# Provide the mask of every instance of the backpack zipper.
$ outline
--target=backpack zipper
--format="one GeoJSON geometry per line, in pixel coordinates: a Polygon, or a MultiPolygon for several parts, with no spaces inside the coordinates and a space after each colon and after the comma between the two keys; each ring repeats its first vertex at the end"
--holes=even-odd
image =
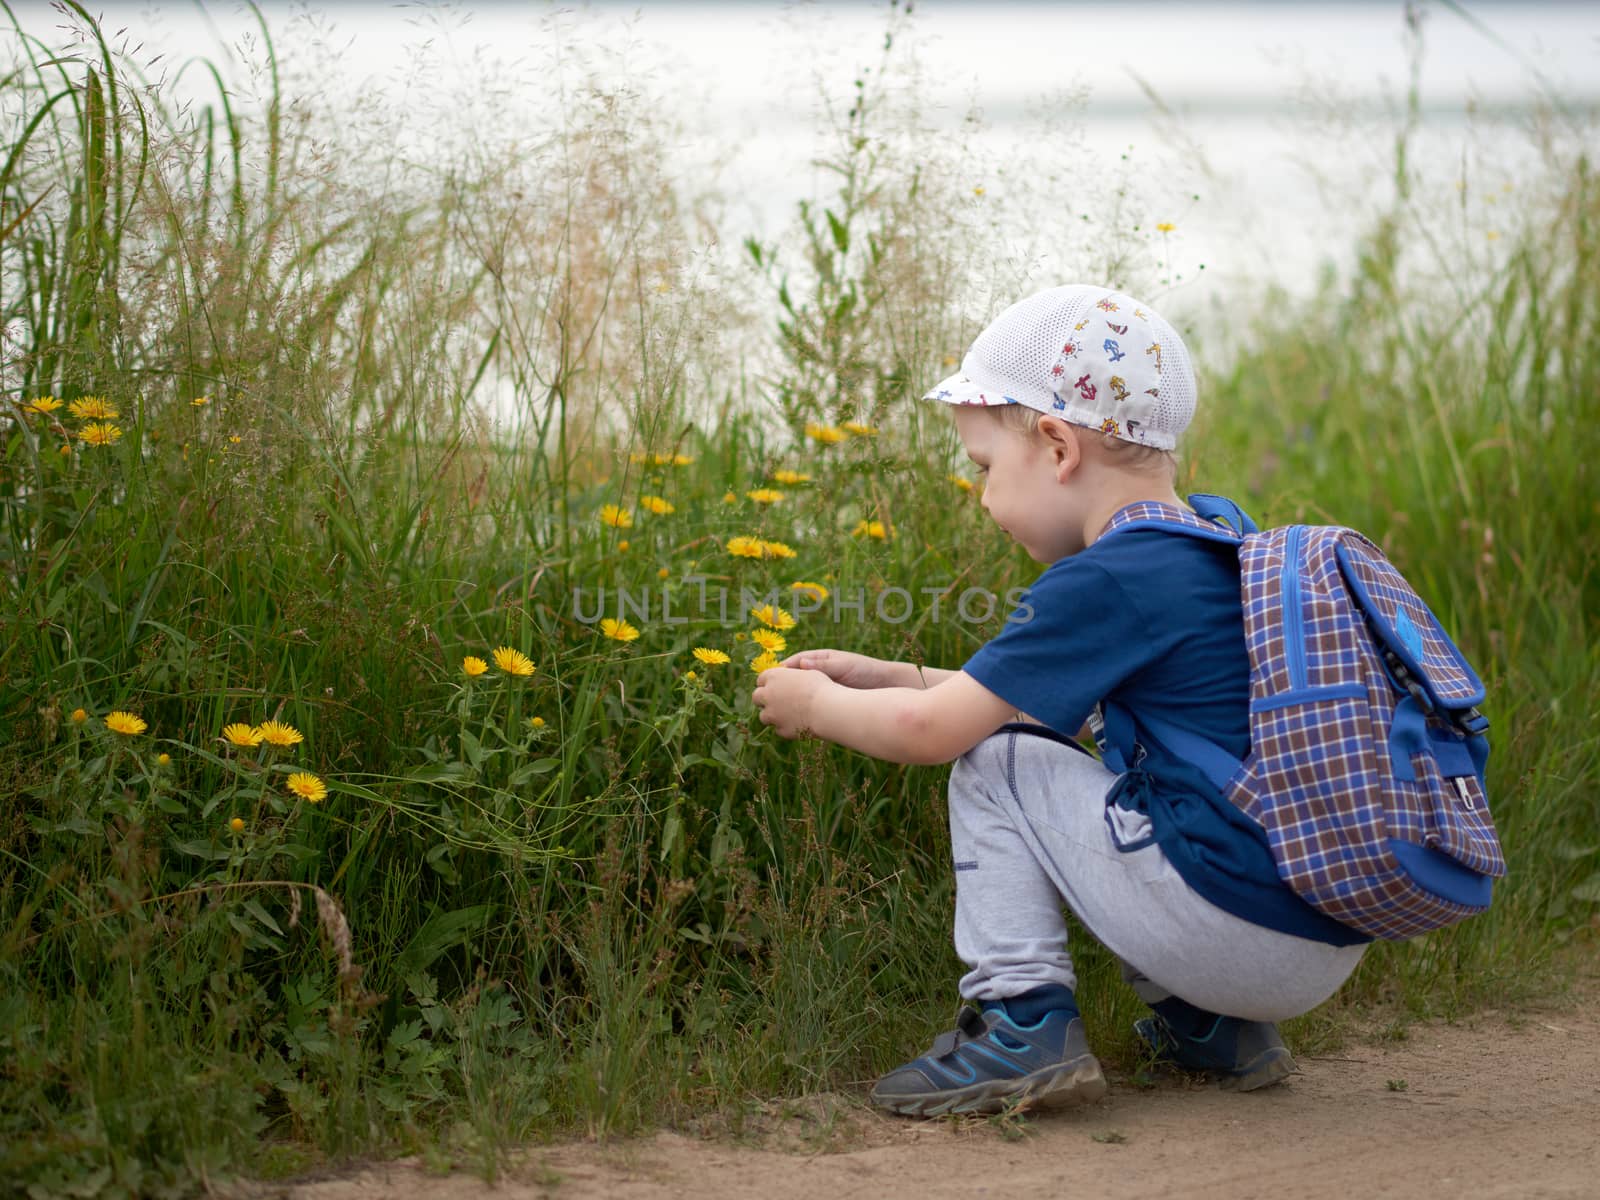
{"type": "Polygon", "coordinates": [[[1302,629],[1303,621],[1300,598],[1300,576],[1298,566],[1305,527],[1297,525],[1290,528],[1285,548],[1285,559],[1280,576],[1284,611],[1284,631],[1291,690],[1299,690],[1305,686],[1305,668],[1302,629]]]}

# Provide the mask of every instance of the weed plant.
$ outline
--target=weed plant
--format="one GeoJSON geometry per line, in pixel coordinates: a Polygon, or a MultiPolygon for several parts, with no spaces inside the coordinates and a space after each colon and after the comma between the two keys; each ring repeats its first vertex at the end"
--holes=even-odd
{"type": "MultiPolygon", "coordinates": [[[[182,1194],[228,1171],[276,1172],[341,1154],[413,1152],[494,1175],[518,1142],[577,1129],[602,1137],[769,1097],[857,1087],[925,1043],[954,1003],[943,769],[893,766],[764,733],[751,708],[752,664],[809,644],[954,667],[1001,625],[1005,604],[956,606],[969,587],[1002,595],[1037,571],[984,522],[946,423],[915,400],[971,339],[973,262],[1001,263],[987,283],[1005,300],[1033,287],[992,246],[937,149],[878,136],[896,114],[883,70],[857,84],[829,165],[838,189],[804,206],[791,242],[746,245],[747,287],[699,286],[689,204],[666,183],[643,102],[574,85],[557,126],[443,171],[391,172],[377,191],[318,157],[306,114],[273,100],[259,111],[180,111],[70,2],[79,40],[63,49],[14,24],[15,63],[0,84],[11,149],[0,169],[0,720],[0,1181],[31,1194],[182,1194]],[[741,375],[712,330],[753,331],[767,348],[741,375]]],[[[1251,339],[1211,374],[1184,474],[1194,485],[1235,494],[1266,521],[1337,520],[1371,531],[1419,586],[1487,678],[1495,744],[1489,787],[1512,869],[1489,914],[1444,933],[1374,950],[1341,998],[1290,1031],[1313,1042],[1343,1005],[1447,1014],[1551,986],[1560,947],[1591,926],[1600,896],[1595,636],[1600,198],[1587,156],[1553,137],[1517,227],[1489,253],[1442,243],[1416,193],[1398,189],[1348,276],[1308,303],[1264,302],[1251,339]]],[[[1131,1065],[1132,997],[1086,939],[1078,949],[1091,1034],[1110,1062],[1131,1065]]],[[[1133,289],[1143,280],[1085,252],[1077,268],[1133,289]]]]}

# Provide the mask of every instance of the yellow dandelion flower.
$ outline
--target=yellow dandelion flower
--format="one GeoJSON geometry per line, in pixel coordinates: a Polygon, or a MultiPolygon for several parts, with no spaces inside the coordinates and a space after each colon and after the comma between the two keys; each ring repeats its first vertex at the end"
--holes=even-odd
{"type": "Polygon", "coordinates": [[[34,399],[25,406],[27,410],[44,415],[48,415],[62,408],[62,401],[54,397],[46,396],[34,399]]]}
{"type": "Polygon", "coordinates": [[[102,397],[86,396],[68,403],[68,410],[72,416],[81,420],[100,421],[108,421],[119,417],[119,410],[102,397]]]}
{"type": "Polygon", "coordinates": [[[650,461],[650,456],[646,453],[638,451],[629,453],[629,462],[635,464],[643,464],[650,461]]]}
{"type": "Polygon", "coordinates": [[[228,442],[233,445],[239,445],[242,441],[242,437],[239,435],[229,435],[228,442]]]}
{"type": "Polygon", "coordinates": [[[198,408],[204,407],[210,404],[211,400],[210,396],[199,396],[191,399],[191,406],[198,408]]]}
{"type": "Polygon", "coordinates": [[[705,665],[722,665],[731,661],[729,655],[717,649],[702,647],[695,647],[692,653],[694,658],[705,665]]]}
{"type": "Polygon", "coordinates": [[[752,501],[761,504],[771,504],[782,500],[785,494],[774,489],[763,488],[746,491],[746,497],[752,501]]]}
{"type": "Polygon", "coordinates": [[[670,569],[663,567],[658,569],[657,575],[659,579],[664,580],[670,578],[670,569]]]}
{"type": "Polygon", "coordinates": [[[858,436],[876,436],[879,432],[879,428],[859,422],[847,421],[842,423],[842,427],[851,434],[858,436]]]}
{"type": "Polygon", "coordinates": [[[684,679],[691,682],[696,680],[698,677],[696,671],[690,670],[685,672],[684,679]]]}
{"type": "Polygon", "coordinates": [[[259,727],[259,731],[264,741],[276,747],[289,747],[303,742],[303,735],[291,725],[273,720],[263,721],[259,727]]]}
{"type": "Polygon", "coordinates": [[[974,186],[973,192],[974,196],[980,198],[985,195],[985,189],[982,185],[974,186]]]}
{"type": "Polygon", "coordinates": [[[759,674],[764,671],[778,666],[779,661],[774,653],[765,652],[751,661],[751,670],[759,674]]]}
{"type": "Polygon", "coordinates": [[[736,494],[730,490],[725,492],[722,498],[724,503],[735,503],[737,499],[736,494]]]}
{"type": "Polygon", "coordinates": [[[964,492],[971,493],[975,490],[975,485],[970,479],[952,474],[947,479],[964,492]]]}
{"type": "Polygon", "coordinates": [[[618,542],[615,548],[618,553],[625,553],[630,549],[631,543],[628,539],[623,539],[618,542]]]}
{"type": "Polygon", "coordinates": [[[640,496],[640,505],[655,515],[667,515],[675,512],[675,506],[662,497],[650,495],[640,496]]]}
{"type": "Polygon", "coordinates": [[[757,558],[764,558],[765,551],[762,539],[743,535],[730,538],[724,545],[728,552],[738,557],[757,558]]]}
{"type": "Polygon", "coordinates": [[[797,623],[795,617],[786,610],[768,604],[752,610],[750,614],[763,624],[775,629],[782,631],[793,628],[797,623]]]}
{"type": "Polygon", "coordinates": [[[243,819],[236,816],[231,819],[229,823],[229,828],[235,833],[243,832],[245,828],[245,823],[243,819]]]}
{"type": "Polygon", "coordinates": [[[507,674],[524,677],[533,675],[535,670],[534,663],[526,654],[507,646],[496,647],[492,654],[495,666],[507,674]]]}
{"type": "Polygon", "coordinates": [[[117,426],[108,422],[93,422],[83,426],[78,433],[79,439],[87,444],[97,446],[106,446],[116,443],[123,435],[123,431],[117,426]]]}
{"type": "Polygon", "coordinates": [[[823,444],[835,444],[844,440],[848,435],[840,428],[815,424],[808,424],[805,428],[805,435],[823,444]]]}
{"type": "Polygon", "coordinates": [[[544,718],[537,716],[533,716],[528,719],[528,723],[530,727],[537,730],[543,728],[545,724],[544,718]]]}
{"type": "Polygon", "coordinates": [[[780,634],[772,630],[762,628],[751,631],[750,640],[761,646],[766,652],[777,653],[786,649],[786,639],[780,634]]]}
{"type": "Polygon", "coordinates": [[[783,542],[762,540],[762,547],[764,556],[770,558],[776,558],[791,559],[796,557],[796,551],[783,542]]]}
{"type": "Polygon", "coordinates": [[[327,797],[328,791],[325,782],[316,775],[308,772],[295,772],[288,777],[287,788],[293,794],[312,803],[319,803],[327,797]]]}
{"type": "Polygon", "coordinates": [[[797,485],[812,481],[812,476],[806,473],[785,469],[773,471],[772,477],[775,482],[786,485],[797,485]]]}
{"type": "Polygon", "coordinates": [[[602,632],[607,638],[623,642],[631,642],[639,638],[639,630],[628,622],[611,618],[604,618],[600,623],[602,632]]]}
{"type": "Polygon", "coordinates": [[[892,535],[890,531],[882,521],[869,521],[863,518],[852,531],[852,536],[868,536],[876,539],[883,540],[892,535]]]}
{"type": "Polygon", "coordinates": [[[158,765],[163,766],[171,765],[171,758],[170,754],[164,752],[157,755],[157,761],[158,765]]]}
{"type": "Polygon", "coordinates": [[[1156,229],[1163,234],[1170,233],[1175,231],[1175,224],[1171,222],[1160,222],[1156,224],[1156,229]]]}
{"type": "Polygon", "coordinates": [[[488,669],[488,665],[482,658],[475,656],[465,656],[462,661],[462,670],[469,677],[477,677],[483,675],[488,669]]]}
{"type": "Polygon", "coordinates": [[[819,603],[825,601],[830,594],[829,589],[818,583],[806,581],[794,581],[790,586],[793,591],[806,593],[813,596],[819,603]]]}
{"type": "Polygon", "coordinates": [[[74,709],[71,715],[72,723],[81,725],[88,720],[88,715],[82,707],[74,709]]]}
{"type": "Polygon", "coordinates": [[[260,728],[249,724],[241,723],[232,723],[224,726],[221,736],[228,742],[238,747],[253,748],[259,746],[263,740],[263,734],[260,728]]]}
{"type": "Polygon", "coordinates": [[[677,466],[684,466],[691,465],[695,460],[693,457],[679,453],[677,453],[671,456],[671,464],[677,466]]]}
{"type": "Polygon", "coordinates": [[[146,722],[135,714],[118,710],[108,714],[104,721],[107,728],[113,732],[127,736],[137,735],[144,732],[147,728],[146,722]]]}
{"type": "Polygon", "coordinates": [[[955,355],[947,354],[942,357],[942,366],[947,368],[956,366],[959,360],[955,355]]]}
{"type": "Polygon", "coordinates": [[[624,529],[632,527],[633,522],[631,512],[614,504],[604,504],[600,510],[599,517],[602,523],[611,527],[624,529]]]}
{"type": "Polygon", "coordinates": [[[70,444],[63,443],[59,448],[60,455],[65,456],[70,456],[73,452],[70,444]]]}
{"type": "Polygon", "coordinates": [[[741,642],[747,640],[748,635],[742,631],[736,631],[734,635],[734,640],[741,642]]]}

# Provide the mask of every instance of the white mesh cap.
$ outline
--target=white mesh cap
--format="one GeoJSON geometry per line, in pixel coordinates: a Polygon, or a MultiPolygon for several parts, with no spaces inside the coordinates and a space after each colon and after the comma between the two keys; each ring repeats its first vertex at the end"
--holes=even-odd
{"type": "Polygon", "coordinates": [[[1007,308],[981,332],[964,358],[961,370],[929,391],[924,398],[980,406],[1018,404],[1136,443],[1170,451],[1194,415],[1197,388],[1188,351],[1178,333],[1149,306],[1122,293],[1092,285],[1064,285],[1036,293],[1007,308]]]}

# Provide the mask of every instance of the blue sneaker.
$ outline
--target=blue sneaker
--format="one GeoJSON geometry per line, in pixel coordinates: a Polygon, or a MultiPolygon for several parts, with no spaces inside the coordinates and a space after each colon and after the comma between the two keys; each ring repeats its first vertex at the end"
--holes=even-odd
{"type": "Polygon", "coordinates": [[[999,1004],[982,1011],[965,1006],[958,1015],[956,1029],[942,1034],[925,1054],[882,1077],[871,1091],[873,1104],[899,1114],[930,1117],[956,1113],[984,1114],[998,1112],[1014,1103],[1020,1108],[1058,1108],[1094,1101],[1106,1095],[1107,1085],[1099,1063],[1088,1048],[1081,1018],[1073,1009],[1052,1009],[1031,1025],[1018,1023],[999,1004]]]}
{"type": "Polygon", "coordinates": [[[1183,1069],[1215,1076],[1226,1090],[1252,1091],[1280,1082],[1298,1068],[1274,1024],[1208,1013],[1174,997],[1155,1005],[1156,1013],[1133,1023],[1136,1034],[1153,1050],[1157,1059],[1183,1069]]]}

